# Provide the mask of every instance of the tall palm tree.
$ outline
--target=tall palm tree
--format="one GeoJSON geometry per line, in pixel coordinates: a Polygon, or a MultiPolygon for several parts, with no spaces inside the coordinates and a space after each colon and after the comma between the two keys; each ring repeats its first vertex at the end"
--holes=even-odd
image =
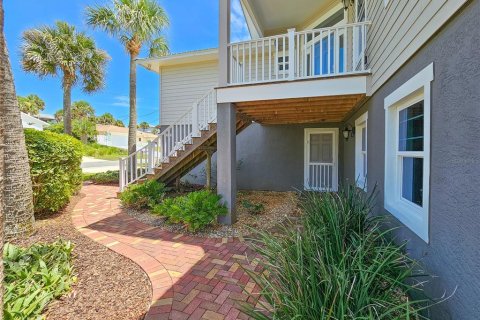
{"type": "Polygon", "coordinates": [[[0,122],[3,127],[3,139],[4,143],[3,156],[0,160],[3,162],[3,203],[2,207],[4,215],[5,231],[4,235],[6,240],[23,236],[32,231],[34,221],[32,188],[27,150],[26,149],[24,132],[22,128],[20,110],[18,104],[8,52],[4,35],[3,24],[3,2],[0,0],[0,24],[1,28],[0,33],[0,122]]]}
{"type": "MultiPolygon", "coordinates": [[[[4,236],[4,224],[3,203],[4,181],[4,148],[3,150],[4,142],[4,125],[3,121],[0,121],[0,252],[4,253],[3,252],[4,236]]],[[[5,48],[4,25],[4,21],[3,0],[0,0],[0,109],[3,109],[3,104],[4,76],[4,62],[8,59],[5,59],[4,54],[5,48]]],[[[0,257],[0,306],[3,306],[3,278],[4,280],[3,271],[3,253],[0,257]]],[[[0,319],[3,319],[3,307],[0,311],[0,319]]]]}
{"type": "Polygon", "coordinates": [[[77,32],[74,26],[67,24],[69,23],[58,21],[53,28],[46,26],[35,29],[28,30],[23,34],[22,57],[22,66],[25,71],[34,73],[38,75],[42,78],[48,76],[62,76],[63,98],[63,110],[64,132],[71,135],[72,134],[71,111],[71,95],[72,87],[80,83],[83,90],[88,93],[94,92],[99,90],[104,87],[105,69],[109,57],[104,51],[97,49],[94,40],[82,32],[77,32]]]}
{"type": "Polygon", "coordinates": [[[96,6],[87,8],[87,23],[92,26],[103,30],[114,37],[118,38],[130,56],[130,115],[129,124],[128,147],[129,153],[136,152],[136,136],[137,122],[136,99],[136,66],[135,61],[144,45],[148,45],[149,57],[161,56],[168,53],[168,47],[165,39],[161,34],[164,28],[168,26],[169,22],[166,14],[162,7],[154,0],[112,0],[111,6],[96,6]]]}

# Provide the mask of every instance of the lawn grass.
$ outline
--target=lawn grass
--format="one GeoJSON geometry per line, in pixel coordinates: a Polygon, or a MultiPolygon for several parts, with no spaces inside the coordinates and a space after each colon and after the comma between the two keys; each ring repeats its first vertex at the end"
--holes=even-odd
{"type": "Polygon", "coordinates": [[[119,158],[127,156],[127,150],[115,147],[107,146],[102,145],[97,143],[89,143],[84,145],[84,155],[86,156],[93,157],[97,159],[108,160],[118,160],[119,158]]]}
{"type": "Polygon", "coordinates": [[[109,184],[118,183],[119,181],[119,171],[110,171],[109,169],[109,171],[97,173],[83,173],[83,181],[88,181],[92,182],[96,184],[109,184]]]}

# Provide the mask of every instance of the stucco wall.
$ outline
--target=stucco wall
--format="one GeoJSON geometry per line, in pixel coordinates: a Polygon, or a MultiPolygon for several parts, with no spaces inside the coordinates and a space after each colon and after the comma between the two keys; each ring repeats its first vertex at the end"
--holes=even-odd
{"type": "MultiPolygon", "coordinates": [[[[237,187],[241,190],[266,190],[281,191],[302,190],[304,181],[304,128],[329,128],[338,126],[330,124],[290,125],[263,126],[258,124],[252,124],[237,136],[237,187]]],[[[205,180],[204,164],[201,164],[184,178],[190,182],[203,184],[205,180]]],[[[343,162],[343,138],[339,137],[339,180],[340,182],[343,162]]],[[[216,170],[212,169],[212,174],[215,181],[216,170]]],[[[216,159],[215,154],[212,161],[215,167],[216,159]]]]}
{"type": "MultiPolygon", "coordinates": [[[[427,244],[394,219],[394,224],[401,226],[397,233],[399,241],[408,240],[407,249],[412,256],[423,263],[430,274],[439,277],[432,280],[426,289],[431,297],[436,298],[456,292],[450,299],[432,309],[431,319],[479,319],[480,315],[480,130],[478,130],[480,121],[480,35],[479,31],[480,0],[473,0],[465,7],[381,88],[348,123],[353,123],[360,114],[368,109],[368,174],[369,188],[378,183],[380,193],[378,200],[379,213],[385,213],[383,209],[384,157],[384,98],[429,64],[434,63],[434,80],[432,84],[431,119],[431,166],[429,226],[430,232],[430,244],[427,244]]],[[[354,167],[354,144],[350,142],[344,145],[344,173],[347,178],[354,179],[354,172],[350,168],[354,167]]]]}

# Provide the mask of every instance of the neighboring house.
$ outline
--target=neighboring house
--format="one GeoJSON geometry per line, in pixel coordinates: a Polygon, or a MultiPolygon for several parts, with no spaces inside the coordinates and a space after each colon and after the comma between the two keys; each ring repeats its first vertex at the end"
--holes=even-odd
{"type": "MultiPolygon", "coordinates": [[[[111,125],[104,125],[96,124],[97,132],[97,142],[103,145],[116,147],[124,149],[128,149],[128,128],[111,125]]],[[[150,141],[154,140],[158,136],[153,134],[140,131],[137,130],[137,149],[146,146],[150,141]]]]}
{"type": "Polygon", "coordinates": [[[406,250],[423,264],[434,278],[424,289],[433,299],[456,292],[453,296],[432,309],[431,319],[477,319],[480,314],[480,134],[478,127],[480,119],[480,0],[382,0],[334,0],[241,0],[252,40],[230,44],[230,0],[220,0],[219,48],[178,54],[156,59],[144,59],[137,63],[160,75],[160,120],[163,130],[152,146],[141,150],[147,157],[131,157],[121,163],[121,187],[145,176],[170,183],[190,173],[216,150],[218,190],[230,210],[221,223],[235,222],[235,200],[237,189],[271,190],[305,189],[321,191],[336,190],[340,184],[354,183],[368,191],[378,191],[376,213],[392,216],[398,241],[408,240],[406,250]],[[128,175],[132,159],[149,159],[147,169],[133,176],[128,175]]]}
{"type": "Polygon", "coordinates": [[[37,130],[42,131],[47,127],[49,126],[49,123],[48,123],[30,115],[22,112],[21,113],[22,124],[23,128],[32,128],[37,130]]]}
{"type": "Polygon", "coordinates": [[[55,123],[56,121],[55,116],[50,114],[41,114],[37,116],[37,118],[48,123],[55,123]]]}

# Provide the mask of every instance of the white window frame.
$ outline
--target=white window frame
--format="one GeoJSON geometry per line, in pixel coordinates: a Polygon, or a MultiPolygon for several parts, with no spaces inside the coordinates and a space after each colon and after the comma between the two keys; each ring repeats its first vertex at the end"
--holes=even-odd
{"type": "Polygon", "coordinates": [[[364,164],[363,162],[365,158],[366,160],[365,168],[368,164],[368,112],[366,112],[358,118],[355,122],[355,175],[357,186],[362,189],[367,190],[367,172],[364,172],[364,164]],[[362,149],[362,131],[364,127],[366,131],[365,142],[366,149],[364,152],[362,149]]]}
{"type": "Polygon", "coordinates": [[[429,206],[430,184],[430,136],[431,102],[431,83],[434,78],[433,62],[385,98],[384,102],[385,114],[385,164],[384,207],[400,221],[426,242],[429,243],[429,206]],[[423,152],[402,152],[398,151],[398,132],[399,128],[398,117],[400,111],[422,100],[424,101],[424,148],[423,152]],[[419,206],[403,198],[401,193],[402,187],[402,171],[401,160],[403,156],[414,157],[423,157],[423,192],[422,207],[419,206]]]}

